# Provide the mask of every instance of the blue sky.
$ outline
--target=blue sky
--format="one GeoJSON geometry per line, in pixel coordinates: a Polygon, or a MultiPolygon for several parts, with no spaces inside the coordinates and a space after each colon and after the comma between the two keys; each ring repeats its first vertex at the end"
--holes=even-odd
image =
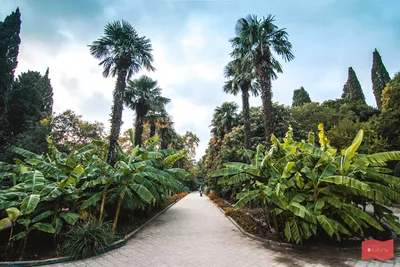
{"type": "MultiPolygon", "coordinates": [[[[125,19],[135,27],[140,35],[147,35],[153,43],[156,72],[147,74],[159,81],[165,95],[173,100],[167,107],[174,120],[178,132],[192,131],[200,137],[201,143],[197,151],[197,159],[203,154],[209,139],[209,126],[214,108],[226,101],[236,101],[240,106],[240,98],[224,94],[221,89],[224,82],[222,69],[228,62],[231,49],[228,39],[234,36],[234,27],[238,18],[251,14],[260,16],[275,15],[277,27],[286,28],[296,57],[291,63],[283,63],[284,71],[273,84],[273,101],[290,105],[293,91],[303,85],[315,102],[340,97],[349,66],[353,67],[360,81],[369,104],[375,106],[370,79],[373,49],[378,49],[391,76],[400,70],[400,17],[397,13],[400,8],[400,1],[396,0],[201,0],[59,0],[0,0],[0,17],[3,18],[19,5],[22,15],[21,46],[17,73],[29,70],[45,71],[48,66],[54,91],[54,108],[57,113],[71,108],[90,121],[99,120],[108,125],[112,96],[115,80],[103,78],[97,61],[91,57],[87,45],[101,36],[106,23],[114,20],[125,19]]],[[[133,126],[133,111],[123,111],[123,131],[133,126]]],[[[251,98],[251,105],[260,105],[260,99],[251,98]]]]}

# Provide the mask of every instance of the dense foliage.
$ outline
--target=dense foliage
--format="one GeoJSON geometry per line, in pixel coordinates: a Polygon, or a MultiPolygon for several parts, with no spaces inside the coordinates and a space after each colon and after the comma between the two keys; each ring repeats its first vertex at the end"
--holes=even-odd
{"type": "Polygon", "coordinates": [[[305,87],[302,87],[299,89],[294,90],[293,95],[292,106],[301,106],[307,103],[310,103],[311,101],[311,99],[308,93],[304,88],[305,87]]]}
{"type": "Polygon", "coordinates": [[[30,231],[41,231],[48,234],[53,234],[55,239],[61,233],[78,222],[92,215],[97,217],[99,221],[113,219],[112,231],[116,230],[119,216],[121,212],[133,211],[137,209],[146,209],[163,204],[172,192],[177,193],[184,191],[184,187],[176,178],[184,179],[188,174],[182,169],[173,168],[174,163],[178,160],[185,157],[184,153],[170,149],[157,151],[158,143],[157,136],[148,141],[147,149],[135,146],[130,154],[119,153],[115,166],[109,165],[106,161],[107,145],[98,141],[67,154],[59,152],[52,144],[49,138],[49,154],[41,156],[20,148],[13,148],[13,151],[23,157],[23,160],[16,160],[15,164],[1,163],[1,175],[4,185],[6,182],[10,185],[0,191],[0,213],[8,215],[0,221],[0,229],[8,222],[12,223],[12,228],[18,228],[18,232],[11,230],[8,249],[12,247],[13,242],[20,240],[20,257],[23,257],[30,231]]]}
{"type": "Polygon", "coordinates": [[[236,210],[252,200],[266,210],[268,226],[280,237],[284,236],[289,241],[300,243],[313,236],[324,232],[331,237],[335,235],[338,240],[344,236],[362,236],[378,238],[379,234],[370,229],[374,228],[379,231],[384,231],[385,223],[391,226],[396,233],[400,235],[400,224],[398,219],[388,207],[394,202],[399,204],[400,198],[400,179],[390,175],[392,170],[385,168],[387,162],[393,160],[400,160],[400,151],[378,153],[366,155],[356,153],[363,140],[363,130],[359,131],[352,144],[340,152],[331,146],[321,123],[319,127],[319,146],[316,146],[312,133],[307,141],[299,142],[294,141],[291,127],[281,143],[273,134],[271,139],[272,145],[269,150],[260,144],[255,151],[246,151],[247,156],[253,155],[250,164],[233,162],[224,164],[225,168],[212,172],[211,177],[220,177],[217,183],[229,185],[236,184],[241,185],[243,191],[237,195],[238,200],[235,206],[236,210]],[[373,205],[373,214],[369,214],[364,210],[367,205],[373,205]]]}

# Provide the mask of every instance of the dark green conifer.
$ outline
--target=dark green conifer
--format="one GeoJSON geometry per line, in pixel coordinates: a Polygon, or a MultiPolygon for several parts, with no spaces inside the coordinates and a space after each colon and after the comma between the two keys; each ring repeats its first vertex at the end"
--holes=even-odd
{"type": "Polygon", "coordinates": [[[377,49],[373,52],[373,63],[371,71],[371,75],[373,90],[378,109],[381,110],[381,102],[382,92],[386,85],[390,80],[390,77],[383,63],[380,55],[377,49]]]}
{"type": "Polygon", "coordinates": [[[8,134],[7,105],[6,101],[8,92],[12,85],[14,77],[14,72],[17,66],[17,58],[19,50],[19,45],[21,41],[19,35],[21,26],[20,13],[18,8],[5,18],[3,22],[0,21],[0,126],[0,152],[6,144],[8,134]]]}
{"type": "Polygon", "coordinates": [[[344,99],[348,102],[357,102],[361,103],[366,104],[364,95],[359,81],[357,77],[355,72],[352,67],[349,67],[348,74],[348,79],[344,86],[342,96],[343,100],[344,99]]]}

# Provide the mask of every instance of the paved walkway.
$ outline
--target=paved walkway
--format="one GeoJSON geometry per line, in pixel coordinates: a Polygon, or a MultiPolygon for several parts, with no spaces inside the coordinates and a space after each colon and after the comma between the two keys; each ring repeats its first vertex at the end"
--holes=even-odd
{"type": "MultiPolygon", "coordinates": [[[[200,197],[198,193],[192,193],[180,201],[167,211],[152,222],[134,237],[130,239],[127,245],[99,256],[84,260],[54,265],[62,267],[107,266],[147,266],[156,267],[160,266],[185,267],[194,266],[233,267],[238,266],[242,267],[249,266],[305,266],[366,266],[367,262],[357,261],[361,255],[355,255],[353,259],[343,258],[339,260],[337,254],[332,255],[319,252],[300,252],[283,249],[279,251],[268,247],[241,234],[238,230],[207,197],[200,197]]],[[[377,266],[374,262],[370,262],[368,266],[377,266]]],[[[388,265],[381,266],[395,266],[393,261],[388,265]]]]}

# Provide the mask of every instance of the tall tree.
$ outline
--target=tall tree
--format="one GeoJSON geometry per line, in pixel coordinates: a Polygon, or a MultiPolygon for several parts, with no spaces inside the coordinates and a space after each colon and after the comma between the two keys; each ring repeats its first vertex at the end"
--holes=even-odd
{"type": "Polygon", "coordinates": [[[83,120],[81,115],[77,115],[73,110],[67,110],[62,113],[52,118],[51,122],[50,122],[52,130],[51,134],[53,138],[54,143],[60,151],[69,153],[71,150],[77,149],[87,144],[92,140],[101,140],[105,137],[104,130],[104,126],[102,123],[98,122],[91,123],[83,120]]]}
{"type": "Polygon", "coordinates": [[[41,95],[41,99],[40,103],[41,107],[40,107],[42,114],[42,118],[52,115],[53,109],[53,90],[49,76],[49,69],[48,67],[45,73],[45,74],[40,81],[38,87],[41,95]]]}
{"type": "Polygon", "coordinates": [[[164,107],[170,100],[167,98],[161,96],[161,89],[158,85],[157,81],[153,80],[149,77],[144,75],[137,79],[132,81],[128,81],[128,85],[125,96],[124,101],[131,109],[135,111],[136,115],[135,130],[135,146],[139,145],[140,147],[142,144],[142,139],[143,127],[145,120],[146,116],[150,110],[158,111],[162,111],[164,107]]]}
{"type": "Polygon", "coordinates": [[[183,147],[184,145],[184,149],[183,149],[190,158],[190,159],[194,159],[196,155],[196,150],[199,144],[200,140],[197,136],[197,135],[193,133],[190,131],[186,131],[186,133],[185,134],[181,136],[183,147]]]}
{"type": "Polygon", "coordinates": [[[373,63],[371,71],[371,76],[374,94],[378,109],[380,110],[381,108],[381,102],[382,92],[384,89],[386,85],[390,80],[390,77],[382,61],[382,59],[377,49],[373,52],[373,63]]]}
{"type": "Polygon", "coordinates": [[[216,107],[214,111],[211,127],[212,125],[213,127],[211,130],[212,134],[216,137],[220,137],[221,139],[235,127],[238,123],[238,113],[237,115],[238,105],[234,102],[224,102],[220,107],[216,107]]]}
{"type": "Polygon", "coordinates": [[[357,102],[361,103],[366,104],[364,95],[359,81],[357,77],[355,72],[352,67],[349,67],[348,72],[348,78],[343,88],[342,98],[349,102],[357,102]]]}
{"type": "Polygon", "coordinates": [[[163,113],[160,119],[159,123],[160,131],[161,145],[161,149],[165,149],[169,146],[168,145],[176,135],[176,133],[173,127],[173,121],[171,116],[166,113],[163,113]]]}
{"type": "Polygon", "coordinates": [[[236,58],[249,60],[252,61],[261,86],[261,95],[263,106],[263,112],[265,132],[266,141],[270,144],[270,137],[273,130],[273,125],[271,117],[272,103],[272,80],[277,79],[277,72],[282,72],[282,68],[279,62],[274,56],[273,51],[280,56],[286,61],[290,61],[294,59],[292,51],[292,45],[288,39],[288,35],[285,29],[280,29],[274,24],[275,18],[271,15],[258,19],[256,15],[249,15],[244,18],[240,18],[235,25],[236,37],[231,40],[234,51],[232,55],[236,58]]]}
{"type": "Polygon", "coordinates": [[[0,126],[0,150],[3,150],[4,146],[6,145],[8,124],[7,115],[7,106],[6,97],[10,88],[11,88],[14,77],[14,72],[18,64],[17,58],[19,51],[19,46],[21,41],[19,35],[20,35],[21,21],[19,8],[18,8],[5,18],[3,22],[0,22],[0,126]]]}
{"type": "Polygon", "coordinates": [[[53,90],[48,75],[48,69],[43,77],[39,72],[31,71],[21,73],[9,91],[8,98],[8,109],[7,116],[9,123],[9,129],[11,136],[15,136],[21,133],[32,129],[39,125],[41,120],[51,115],[52,113],[53,97],[53,90]]]}
{"type": "Polygon", "coordinates": [[[391,111],[399,111],[400,113],[400,72],[398,72],[391,81],[387,83],[382,93],[382,109],[384,112],[391,111]]]}
{"type": "Polygon", "coordinates": [[[293,99],[292,106],[301,106],[307,103],[311,103],[311,99],[308,93],[304,88],[305,87],[302,87],[299,89],[294,90],[293,95],[293,99]]]}
{"type": "Polygon", "coordinates": [[[244,123],[245,139],[245,146],[248,150],[251,146],[251,135],[250,116],[249,93],[257,97],[259,93],[259,85],[256,81],[256,75],[253,68],[251,62],[239,59],[235,59],[228,63],[228,64],[224,69],[224,76],[229,79],[224,85],[223,90],[226,93],[230,93],[236,96],[240,92],[242,96],[242,106],[244,123]]]}
{"type": "Polygon", "coordinates": [[[89,45],[91,54],[97,59],[102,61],[98,64],[104,67],[103,76],[106,77],[110,76],[117,77],[116,85],[113,94],[113,102],[111,118],[111,130],[109,142],[109,148],[107,161],[114,165],[116,158],[116,148],[118,145],[118,139],[122,122],[123,103],[126,85],[126,80],[130,78],[133,74],[141,70],[143,67],[149,71],[153,71],[156,69],[152,66],[153,60],[152,51],[152,47],[149,39],[144,36],[140,38],[135,29],[131,26],[129,22],[123,20],[121,21],[115,21],[107,24],[104,31],[105,35],[89,45]]]}

